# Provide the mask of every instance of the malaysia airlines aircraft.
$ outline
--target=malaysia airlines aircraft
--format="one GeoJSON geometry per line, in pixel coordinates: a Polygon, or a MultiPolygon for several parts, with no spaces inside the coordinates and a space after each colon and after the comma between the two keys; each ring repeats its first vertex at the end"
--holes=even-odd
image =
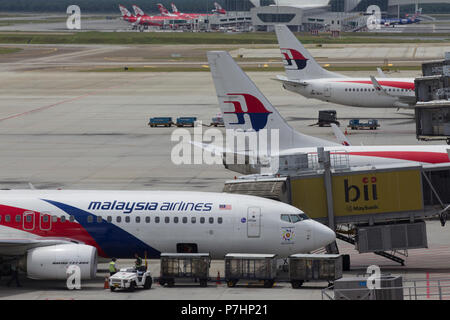
{"type": "Polygon", "coordinates": [[[146,191],[2,190],[0,194],[0,265],[17,261],[30,279],[67,279],[66,270],[69,265],[78,265],[81,269],[82,280],[95,277],[98,256],[103,257],[131,258],[136,254],[157,259],[162,252],[209,252],[213,258],[222,258],[227,253],[275,253],[283,257],[296,253],[309,252],[335,242],[335,234],[330,228],[308,218],[301,210],[287,204],[272,200],[251,196],[220,193],[193,192],[146,191]]]}
{"type": "Polygon", "coordinates": [[[323,69],[314,59],[290,30],[284,25],[277,25],[275,28],[286,72],[286,76],[277,76],[277,80],[282,82],[285,89],[302,95],[308,98],[312,98],[328,102],[350,106],[370,108],[412,108],[416,103],[414,78],[377,78],[373,77],[367,78],[357,78],[349,77],[323,69]]]}
{"type": "MultiPolygon", "coordinates": [[[[287,123],[251,80],[235,62],[227,52],[221,51],[211,51],[207,53],[210,68],[226,129],[238,130],[242,132],[257,132],[263,129],[267,129],[269,133],[273,130],[277,130],[279,135],[279,152],[270,154],[271,158],[281,155],[307,154],[312,156],[317,154],[317,147],[321,147],[330,152],[332,162],[343,155],[348,156],[349,166],[360,166],[411,162],[425,164],[449,163],[448,145],[414,145],[392,146],[347,146],[303,134],[294,130],[287,123]]],[[[212,146],[211,150],[218,154],[229,153],[240,153],[235,150],[229,150],[218,147],[215,150],[212,146]]],[[[255,146],[248,146],[247,154],[255,154],[255,146]]],[[[208,149],[203,144],[203,148],[208,149]]]]}

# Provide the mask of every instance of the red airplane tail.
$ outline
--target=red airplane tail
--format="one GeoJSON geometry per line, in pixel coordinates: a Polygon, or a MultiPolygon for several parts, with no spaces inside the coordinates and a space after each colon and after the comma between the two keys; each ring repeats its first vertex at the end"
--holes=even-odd
{"type": "Polygon", "coordinates": [[[160,3],[157,4],[157,5],[160,12],[162,16],[167,16],[169,15],[169,11],[160,3]]]}
{"type": "Polygon", "coordinates": [[[172,11],[174,14],[178,14],[179,12],[175,4],[173,3],[171,3],[172,11]]]}

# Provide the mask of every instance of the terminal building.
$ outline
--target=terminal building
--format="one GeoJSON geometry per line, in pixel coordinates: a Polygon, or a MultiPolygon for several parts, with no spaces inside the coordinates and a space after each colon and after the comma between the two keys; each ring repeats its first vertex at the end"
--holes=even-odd
{"type": "MultiPolygon", "coordinates": [[[[323,32],[338,31],[346,32],[357,31],[365,28],[368,16],[364,14],[370,5],[377,5],[383,14],[400,15],[400,6],[415,4],[415,0],[224,0],[221,5],[227,10],[227,14],[211,17],[209,23],[213,29],[228,28],[239,31],[274,31],[274,24],[285,24],[293,31],[319,31],[323,32]]],[[[440,3],[446,1],[432,0],[423,0],[419,3],[440,3]]]]}

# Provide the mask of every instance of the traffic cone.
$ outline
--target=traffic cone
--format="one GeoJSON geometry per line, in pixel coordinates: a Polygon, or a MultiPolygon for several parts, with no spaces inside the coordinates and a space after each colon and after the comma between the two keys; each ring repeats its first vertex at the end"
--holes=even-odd
{"type": "Polygon", "coordinates": [[[109,281],[108,277],[105,277],[104,288],[105,289],[110,289],[109,281]]]}
{"type": "Polygon", "coordinates": [[[220,285],[221,284],[220,277],[220,272],[218,271],[216,283],[216,285],[220,285]]]}

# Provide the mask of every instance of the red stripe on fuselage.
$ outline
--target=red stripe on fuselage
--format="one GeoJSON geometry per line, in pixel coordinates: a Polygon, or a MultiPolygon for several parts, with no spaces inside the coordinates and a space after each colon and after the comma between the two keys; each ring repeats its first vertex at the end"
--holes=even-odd
{"type": "Polygon", "coordinates": [[[363,151],[359,152],[349,152],[346,154],[358,156],[375,157],[403,160],[433,164],[450,162],[449,157],[447,153],[434,152],[414,151],[363,151]]]}
{"type": "Polygon", "coordinates": [[[71,222],[68,219],[62,223],[59,217],[56,222],[52,221],[52,216],[47,214],[25,209],[4,205],[0,205],[0,216],[1,218],[0,225],[3,226],[31,233],[39,237],[68,238],[79,241],[97,248],[99,256],[107,257],[104,251],[83,227],[79,223],[71,222]],[[31,226],[24,230],[24,224],[27,225],[24,215],[25,212],[29,213],[33,213],[32,215],[34,219],[34,226],[32,229],[31,226]],[[45,224],[44,228],[40,228],[41,218],[46,215],[48,216],[49,222],[46,223],[42,222],[43,226],[45,224]],[[10,221],[6,223],[5,218],[8,214],[10,217],[10,221]],[[17,215],[21,216],[20,222],[16,222],[16,217],[17,215]],[[46,228],[50,226],[49,230],[41,230],[46,228]]]}
{"type": "MultiPolygon", "coordinates": [[[[378,81],[381,86],[393,87],[401,89],[414,90],[415,88],[415,84],[411,82],[397,81],[378,81]]],[[[373,85],[371,81],[368,81],[362,80],[360,81],[336,81],[339,82],[351,83],[364,84],[368,84],[373,85]]]]}

